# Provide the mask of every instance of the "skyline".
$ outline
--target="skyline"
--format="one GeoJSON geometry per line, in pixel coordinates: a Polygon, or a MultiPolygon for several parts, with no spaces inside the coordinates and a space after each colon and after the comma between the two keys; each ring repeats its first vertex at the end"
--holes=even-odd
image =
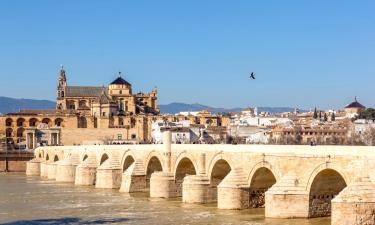
{"type": "Polygon", "coordinates": [[[0,24],[3,28],[0,32],[0,76],[2,80],[0,87],[0,96],[55,100],[57,80],[60,64],[64,64],[69,85],[106,85],[116,78],[119,70],[123,73],[123,77],[131,83],[136,91],[148,91],[158,86],[160,105],[173,102],[196,103],[217,107],[276,106],[298,107],[307,110],[316,106],[323,109],[339,109],[351,102],[356,95],[359,101],[367,107],[374,107],[373,95],[375,47],[374,9],[375,3],[366,0],[360,3],[339,1],[306,3],[292,1],[264,3],[239,1],[235,4],[221,1],[177,3],[172,1],[152,2],[139,1],[135,3],[115,1],[108,2],[90,1],[66,1],[58,6],[48,1],[2,1],[0,5],[0,24]],[[249,73],[254,71],[258,78],[254,81],[248,79],[249,73]]]}

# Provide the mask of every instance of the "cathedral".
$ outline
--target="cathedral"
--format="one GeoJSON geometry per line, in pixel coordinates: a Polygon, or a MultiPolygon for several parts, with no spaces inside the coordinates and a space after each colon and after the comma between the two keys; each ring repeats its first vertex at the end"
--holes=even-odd
{"type": "Polygon", "coordinates": [[[69,86],[67,82],[66,73],[62,66],[59,76],[57,90],[57,99],[56,110],[64,112],[73,111],[85,116],[89,115],[96,118],[101,117],[130,116],[141,114],[150,114],[155,115],[159,114],[159,110],[157,102],[157,90],[155,89],[146,94],[141,92],[133,94],[132,89],[132,85],[124,79],[122,77],[120,72],[119,75],[108,87],[82,86],[69,86]]]}
{"type": "Polygon", "coordinates": [[[0,117],[0,135],[4,136],[7,144],[29,149],[34,149],[39,146],[68,145],[117,144],[126,144],[149,143],[154,142],[152,135],[152,126],[156,121],[169,122],[189,121],[191,126],[202,128],[209,126],[215,128],[224,128],[231,122],[229,117],[213,115],[209,113],[199,113],[199,115],[171,115],[167,114],[161,115],[158,103],[157,90],[153,89],[148,93],[141,92],[134,94],[132,86],[120,73],[108,86],[69,86],[66,72],[62,66],[58,74],[56,108],[49,110],[37,110],[23,109],[18,112],[9,113],[0,117]]]}
{"type": "Polygon", "coordinates": [[[62,66],[58,76],[56,110],[33,110],[23,109],[18,112],[8,114],[4,116],[0,116],[0,132],[5,134],[7,143],[16,144],[25,143],[26,148],[32,149],[38,146],[45,145],[65,145],[96,144],[109,143],[113,140],[124,140],[125,142],[138,143],[149,142],[151,136],[150,131],[151,123],[157,119],[160,113],[157,100],[157,90],[155,89],[148,93],[141,92],[134,94],[132,89],[132,85],[123,78],[120,72],[118,77],[106,87],[102,86],[69,86],[66,72],[62,66]]]}

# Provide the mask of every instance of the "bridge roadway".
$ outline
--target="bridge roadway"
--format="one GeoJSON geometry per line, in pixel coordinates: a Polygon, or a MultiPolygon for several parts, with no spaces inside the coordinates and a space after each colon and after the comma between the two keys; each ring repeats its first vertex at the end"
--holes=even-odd
{"type": "Polygon", "coordinates": [[[272,218],[306,218],[332,216],[332,225],[375,224],[375,187],[373,183],[375,179],[375,147],[353,146],[329,146],[243,145],[172,145],[170,132],[165,132],[164,145],[110,145],[41,147],[34,150],[35,158],[27,163],[27,175],[36,175],[61,182],[73,182],[77,185],[93,185],[97,188],[107,188],[118,189],[122,192],[149,192],[150,197],[166,198],[181,197],[184,203],[203,203],[217,202],[218,208],[231,210],[248,208],[265,207],[265,216],[272,218]]]}

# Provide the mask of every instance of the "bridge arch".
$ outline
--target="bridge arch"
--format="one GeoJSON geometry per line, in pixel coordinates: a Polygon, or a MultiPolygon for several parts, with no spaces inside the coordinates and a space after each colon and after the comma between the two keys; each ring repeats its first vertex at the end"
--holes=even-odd
{"type": "Polygon", "coordinates": [[[59,161],[59,156],[56,154],[54,157],[53,162],[55,162],[59,161]]]}
{"type": "Polygon", "coordinates": [[[331,215],[331,200],[334,198],[347,186],[348,182],[344,175],[337,166],[329,165],[331,163],[325,163],[316,168],[311,175],[307,186],[307,190],[309,194],[309,217],[323,217],[331,215]]]}
{"type": "Polygon", "coordinates": [[[160,159],[162,158],[157,156],[158,155],[155,151],[154,153],[150,153],[147,159],[145,168],[146,180],[146,188],[149,189],[150,187],[150,181],[152,173],[159,171],[163,171],[162,162],[160,159]]]}
{"type": "Polygon", "coordinates": [[[109,160],[110,156],[108,153],[103,153],[100,157],[99,166],[103,164],[105,161],[109,160]]]}
{"type": "Polygon", "coordinates": [[[89,157],[87,153],[85,153],[85,155],[84,153],[81,161],[83,162],[89,158],[87,157],[89,157]]]}
{"type": "Polygon", "coordinates": [[[209,175],[210,185],[210,190],[211,188],[210,195],[211,193],[210,199],[214,200],[215,202],[217,199],[217,187],[224,179],[230,172],[232,169],[234,164],[230,161],[230,159],[223,154],[219,153],[212,159],[210,163],[208,177],[209,175]]]}
{"type": "Polygon", "coordinates": [[[185,153],[180,154],[177,160],[176,161],[174,172],[177,192],[177,196],[182,196],[182,188],[184,177],[188,175],[196,175],[197,171],[197,167],[194,163],[194,158],[189,154],[185,153]]]}
{"type": "Polygon", "coordinates": [[[122,165],[122,172],[125,172],[134,162],[135,164],[135,159],[133,155],[129,154],[125,157],[125,158],[121,165],[122,165]]]}
{"type": "Polygon", "coordinates": [[[144,158],[146,159],[143,164],[145,169],[145,174],[147,174],[147,167],[149,166],[150,160],[154,158],[154,157],[160,162],[162,169],[163,172],[164,164],[163,158],[161,154],[155,150],[154,150],[149,153],[148,153],[147,157],[144,158]]]}
{"type": "Polygon", "coordinates": [[[249,174],[248,178],[249,192],[249,204],[250,208],[263,208],[265,204],[265,192],[271,187],[279,180],[279,176],[275,169],[268,161],[263,161],[258,163],[254,166],[249,174]]]}
{"type": "Polygon", "coordinates": [[[45,160],[48,162],[50,160],[49,156],[49,152],[48,154],[47,152],[45,160]]]}

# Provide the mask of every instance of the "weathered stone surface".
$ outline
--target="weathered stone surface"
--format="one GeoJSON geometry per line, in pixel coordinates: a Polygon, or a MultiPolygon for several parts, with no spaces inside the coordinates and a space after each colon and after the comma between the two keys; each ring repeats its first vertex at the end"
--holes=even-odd
{"type": "Polygon", "coordinates": [[[81,164],[76,167],[75,184],[76,185],[82,185],[84,186],[95,185],[96,181],[96,175],[97,165],[94,157],[88,157],[88,158],[81,163],[81,164]]]}
{"type": "Polygon", "coordinates": [[[293,173],[289,173],[289,174],[283,177],[273,186],[265,193],[265,213],[266,217],[275,218],[307,218],[309,211],[309,195],[306,191],[304,187],[300,186],[297,176],[293,173]]]}
{"type": "Polygon", "coordinates": [[[57,162],[56,165],[56,181],[61,182],[70,182],[74,183],[75,181],[75,176],[76,168],[79,163],[78,155],[73,153],[68,153],[68,156],[63,160],[57,162]]]}
{"type": "MultiPolygon", "coordinates": [[[[72,178],[78,173],[82,173],[81,179],[87,177],[88,181],[80,183],[93,184],[94,177],[90,170],[81,168],[84,172],[72,172],[81,170],[75,168],[78,164],[82,164],[87,155],[93,159],[93,168],[97,167],[96,186],[106,188],[119,188],[121,183],[121,191],[128,192],[147,191],[149,185],[151,197],[171,198],[182,195],[183,201],[193,203],[205,203],[218,200],[218,207],[228,209],[239,209],[253,207],[265,207],[266,217],[287,218],[326,216],[330,214],[332,208],[332,218],[346,218],[342,215],[337,216],[340,210],[350,215],[350,207],[343,206],[352,204],[350,201],[332,205],[330,200],[343,190],[346,185],[351,186],[356,176],[363,171],[373,176],[375,169],[375,147],[347,146],[285,146],[241,145],[154,145],[88,146],[63,146],[38,148],[36,152],[42,161],[46,161],[48,155],[52,158],[57,155],[62,159],[72,154],[78,159],[78,163],[66,162],[65,159],[58,163],[58,168],[63,166],[70,167],[69,171],[61,171],[62,175],[72,178]],[[180,162],[191,162],[181,167],[180,162]]],[[[372,205],[375,201],[370,198],[366,203],[362,201],[354,203],[362,221],[367,221],[371,216],[372,205]]],[[[40,175],[49,176],[45,163],[40,163],[40,175]]],[[[60,173],[57,169],[56,174],[57,181],[60,173]]],[[[375,189],[370,185],[367,190],[375,189]]]]}
{"type": "Polygon", "coordinates": [[[217,198],[218,200],[218,209],[240,209],[249,208],[249,189],[248,185],[246,181],[246,176],[243,172],[241,168],[233,168],[230,172],[218,186],[217,198]]]}
{"type": "Polygon", "coordinates": [[[121,183],[120,192],[129,193],[140,192],[144,192],[148,191],[147,188],[147,177],[144,171],[146,171],[145,170],[141,161],[137,160],[136,161],[132,163],[122,175],[122,181],[121,183]]]}
{"type": "Polygon", "coordinates": [[[171,173],[160,172],[156,172],[152,174],[150,184],[150,197],[161,198],[172,198],[177,197],[177,187],[176,187],[174,175],[171,173]]]}
{"type": "Polygon", "coordinates": [[[120,188],[121,183],[122,171],[118,160],[116,156],[112,156],[112,157],[108,159],[101,165],[97,168],[96,175],[96,183],[95,187],[97,188],[116,189],[120,188]]]}
{"type": "Polygon", "coordinates": [[[369,177],[360,177],[343,190],[337,197],[332,200],[332,225],[350,225],[354,224],[373,225],[375,224],[375,185],[370,181],[369,177]]]}
{"type": "Polygon", "coordinates": [[[35,158],[26,163],[26,175],[31,176],[40,176],[41,171],[40,166],[41,168],[41,160],[37,158],[35,158]]]}
{"type": "Polygon", "coordinates": [[[56,163],[48,163],[47,166],[47,178],[52,180],[56,179],[56,163]]]}
{"type": "Polygon", "coordinates": [[[213,202],[214,200],[216,200],[211,198],[210,189],[210,183],[209,179],[205,176],[201,175],[188,175],[190,176],[185,176],[183,183],[183,192],[182,196],[183,198],[183,202],[188,203],[201,203],[201,204],[213,202]]]}

